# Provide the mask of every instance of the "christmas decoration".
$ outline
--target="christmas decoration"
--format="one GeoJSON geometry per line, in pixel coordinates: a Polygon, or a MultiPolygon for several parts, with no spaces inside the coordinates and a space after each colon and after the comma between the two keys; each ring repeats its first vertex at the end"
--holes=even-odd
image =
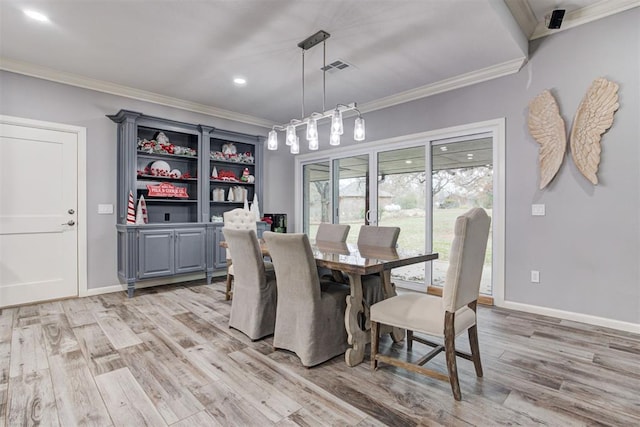
{"type": "Polygon", "coordinates": [[[135,223],[139,225],[142,224],[146,224],[148,223],[148,219],[146,203],[144,198],[141,194],[138,204],[137,208],[136,215],[135,223]]]}
{"type": "Polygon", "coordinates": [[[135,213],[135,209],[134,198],[132,192],[132,191],[129,192],[128,201],[127,214],[126,223],[129,224],[135,224],[136,220],[135,213]]]}

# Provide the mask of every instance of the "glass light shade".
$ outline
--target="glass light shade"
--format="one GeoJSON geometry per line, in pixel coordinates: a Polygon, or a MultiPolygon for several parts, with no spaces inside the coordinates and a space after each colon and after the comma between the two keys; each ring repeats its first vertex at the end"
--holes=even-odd
{"type": "Polygon", "coordinates": [[[267,146],[268,150],[277,150],[278,146],[278,143],[277,134],[275,130],[273,130],[268,133],[268,141],[267,146]]]}
{"type": "Polygon", "coordinates": [[[318,150],[319,146],[319,143],[318,138],[315,138],[308,141],[309,145],[309,150],[318,150]]]}
{"type": "Polygon", "coordinates": [[[299,154],[299,137],[295,136],[295,141],[291,144],[290,151],[291,154],[299,154]]]}
{"type": "Polygon", "coordinates": [[[358,116],[355,120],[354,127],[354,140],[357,141],[363,141],[365,138],[365,122],[363,118],[358,116]]]}
{"type": "Polygon", "coordinates": [[[330,145],[335,146],[340,145],[340,134],[332,132],[330,136],[330,142],[329,140],[330,145]]]}
{"type": "Polygon", "coordinates": [[[318,138],[317,124],[317,120],[313,118],[309,118],[307,125],[306,138],[309,141],[313,140],[318,138]]]}
{"type": "Polygon", "coordinates": [[[332,134],[337,133],[338,135],[342,135],[343,133],[343,126],[342,113],[339,109],[335,109],[332,115],[331,126],[331,132],[332,134]]]}
{"type": "Polygon", "coordinates": [[[286,145],[290,146],[294,143],[296,139],[296,135],[295,128],[293,125],[288,125],[286,128],[286,145]]]}

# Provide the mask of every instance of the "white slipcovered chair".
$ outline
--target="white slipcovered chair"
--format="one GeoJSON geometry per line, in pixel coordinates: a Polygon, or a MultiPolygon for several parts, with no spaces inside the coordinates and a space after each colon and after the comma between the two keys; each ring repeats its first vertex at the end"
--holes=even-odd
{"type": "MultiPolygon", "coordinates": [[[[378,226],[361,226],[359,231],[357,243],[358,247],[373,248],[396,248],[397,243],[400,232],[400,227],[378,226]]],[[[362,276],[363,296],[363,300],[366,312],[371,305],[372,305],[388,297],[385,293],[382,279],[379,274],[362,276]]]]}
{"type": "MultiPolygon", "coordinates": [[[[252,230],[257,233],[256,217],[255,214],[242,208],[237,208],[223,213],[224,227],[228,229],[245,230],[252,230]]],[[[231,256],[231,252],[228,248],[226,252],[227,266],[227,274],[226,283],[225,300],[231,299],[232,295],[232,291],[231,291],[234,274],[233,260],[231,256]]],[[[265,263],[265,269],[273,271],[273,266],[269,263],[265,263]]],[[[226,245],[230,245],[228,241],[226,245]]]]}
{"type": "Polygon", "coordinates": [[[474,208],[456,219],[448,269],[442,298],[420,293],[407,293],[384,300],[372,306],[370,310],[371,326],[371,364],[374,371],[380,362],[391,364],[438,379],[449,380],[455,400],[462,400],[457,371],[456,356],[473,361],[477,377],[483,376],[478,343],[476,321],[476,309],[489,232],[490,220],[484,209],[474,208]],[[379,354],[379,324],[389,325],[406,329],[408,351],[412,350],[412,341],[417,341],[435,348],[430,353],[418,360],[414,364],[379,354]],[[448,375],[421,366],[443,351],[445,351],[448,375]],[[468,330],[471,354],[455,350],[455,338],[468,330]],[[412,335],[414,331],[444,339],[443,345],[412,335]]]}
{"type": "Polygon", "coordinates": [[[229,321],[229,326],[241,331],[251,339],[256,340],[274,333],[277,296],[277,291],[274,272],[265,269],[262,253],[255,231],[251,230],[237,230],[224,227],[222,230],[226,241],[229,245],[234,262],[235,269],[234,282],[234,292],[229,321]]]}
{"type": "Polygon", "coordinates": [[[325,290],[321,288],[317,272],[315,260],[307,235],[303,234],[289,234],[265,232],[264,237],[274,265],[278,290],[278,297],[273,347],[295,352],[304,366],[311,367],[344,353],[348,347],[346,330],[344,321],[346,306],[346,298],[349,292],[348,287],[332,286],[325,290]]]}
{"type": "MultiPolygon", "coordinates": [[[[324,223],[320,223],[316,233],[315,241],[317,245],[322,245],[322,243],[345,243],[349,233],[350,225],[324,223]]],[[[327,278],[340,283],[347,283],[347,281],[340,272],[330,270],[330,269],[319,267],[318,270],[318,274],[321,279],[327,278]]]]}

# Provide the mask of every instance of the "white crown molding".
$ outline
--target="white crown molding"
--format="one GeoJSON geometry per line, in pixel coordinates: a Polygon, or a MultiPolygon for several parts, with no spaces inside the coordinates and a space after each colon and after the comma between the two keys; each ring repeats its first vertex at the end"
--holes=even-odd
{"type": "Polygon", "coordinates": [[[511,13],[528,40],[534,32],[538,23],[538,22],[531,8],[529,1],[525,0],[504,0],[511,13]]]}
{"type": "Polygon", "coordinates": [[[544,307],[509,301],[504,301],[500,303],[496,302],[497,306],[503,308],[535,314],[543,315],[572,321],[619,330],[638,334],[640,331],[640,324],[627,322],[611,319],[585,314],[544,307]]]}
{"type": "Polygon", "coordinates": [[[486,81],[518,72],[525,63],[528,58],[523,57],[517,59],[450,78],[431,84],[423,86],[396,94],[358,105],[358,109],[362,112],[369,112],[385,108],[423,98],[486,81]]]}
{"type": "Polygon", "coordinates": [[[268,120],[215,107],[166,96],[113,83],[64,72],[20,61],[2,57],[0,61],[0,69],[47,80],[115,95],[194,112],[262,127],[270,128],[277,123],[268,120]]]}
{"type": "Polygon", "coordinates": [[[591,5],[569,12],[565,15],[560,29],[550,30],[546,27],[545,22],[538,23],[535,30],[529,39],[532,40],[572,28],[618,13],[640,6],[640,0],[602,0],[591,5]]]}

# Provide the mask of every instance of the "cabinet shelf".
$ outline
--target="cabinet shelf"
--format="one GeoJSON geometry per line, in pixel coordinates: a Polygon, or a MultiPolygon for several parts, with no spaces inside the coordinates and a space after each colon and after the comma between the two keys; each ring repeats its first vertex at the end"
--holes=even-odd
{"type": "Polygon", "coordinates": [[[230,165],[249,166],[255,166],[255,163],[238,162],[234,161],[215,159],[210,159],[211,164],[212,163],[217,163],[230,165]]]}
{"type": "Polygon", "coordinates": [[[164,203],[197,203],[197,200],[193,199],[183,199],[177,198],[179,199],[159,198],[145,197],[145,201],[147,204],[164,203]]]}
{"type": "Polygon", "coordinates": [[[219,180],[211,179],[210,181],[211,183],[220,184],[227,184],[240,185],[253,186],[256,184],[252,183],[245,182],[239,181],[231,181],[219,180]]]}
{"type": "Polygon", "coordinates": [[[198,178],[176,178],[159,176],[142,174],[137,176],[139,181],[166,181],[170,182],[197,183],[198,178]]]}
{"type": "Polygon", "coordinates": [[[197,161],[199,156],[193,156],[179,155],[164,153],[151,153],[143,151],[137,150],[138,157],[141,157],[153,159],[153,158],[158,159],[173,159],[188,160],[192,160],[197,161]]]}
{"type": "Polygon", "coordinates": [[[236,205],[243,205],[244,203],[244,201],[240,202],[222,201],[210,201],[211,204],[219,204],[236,205]]]}

